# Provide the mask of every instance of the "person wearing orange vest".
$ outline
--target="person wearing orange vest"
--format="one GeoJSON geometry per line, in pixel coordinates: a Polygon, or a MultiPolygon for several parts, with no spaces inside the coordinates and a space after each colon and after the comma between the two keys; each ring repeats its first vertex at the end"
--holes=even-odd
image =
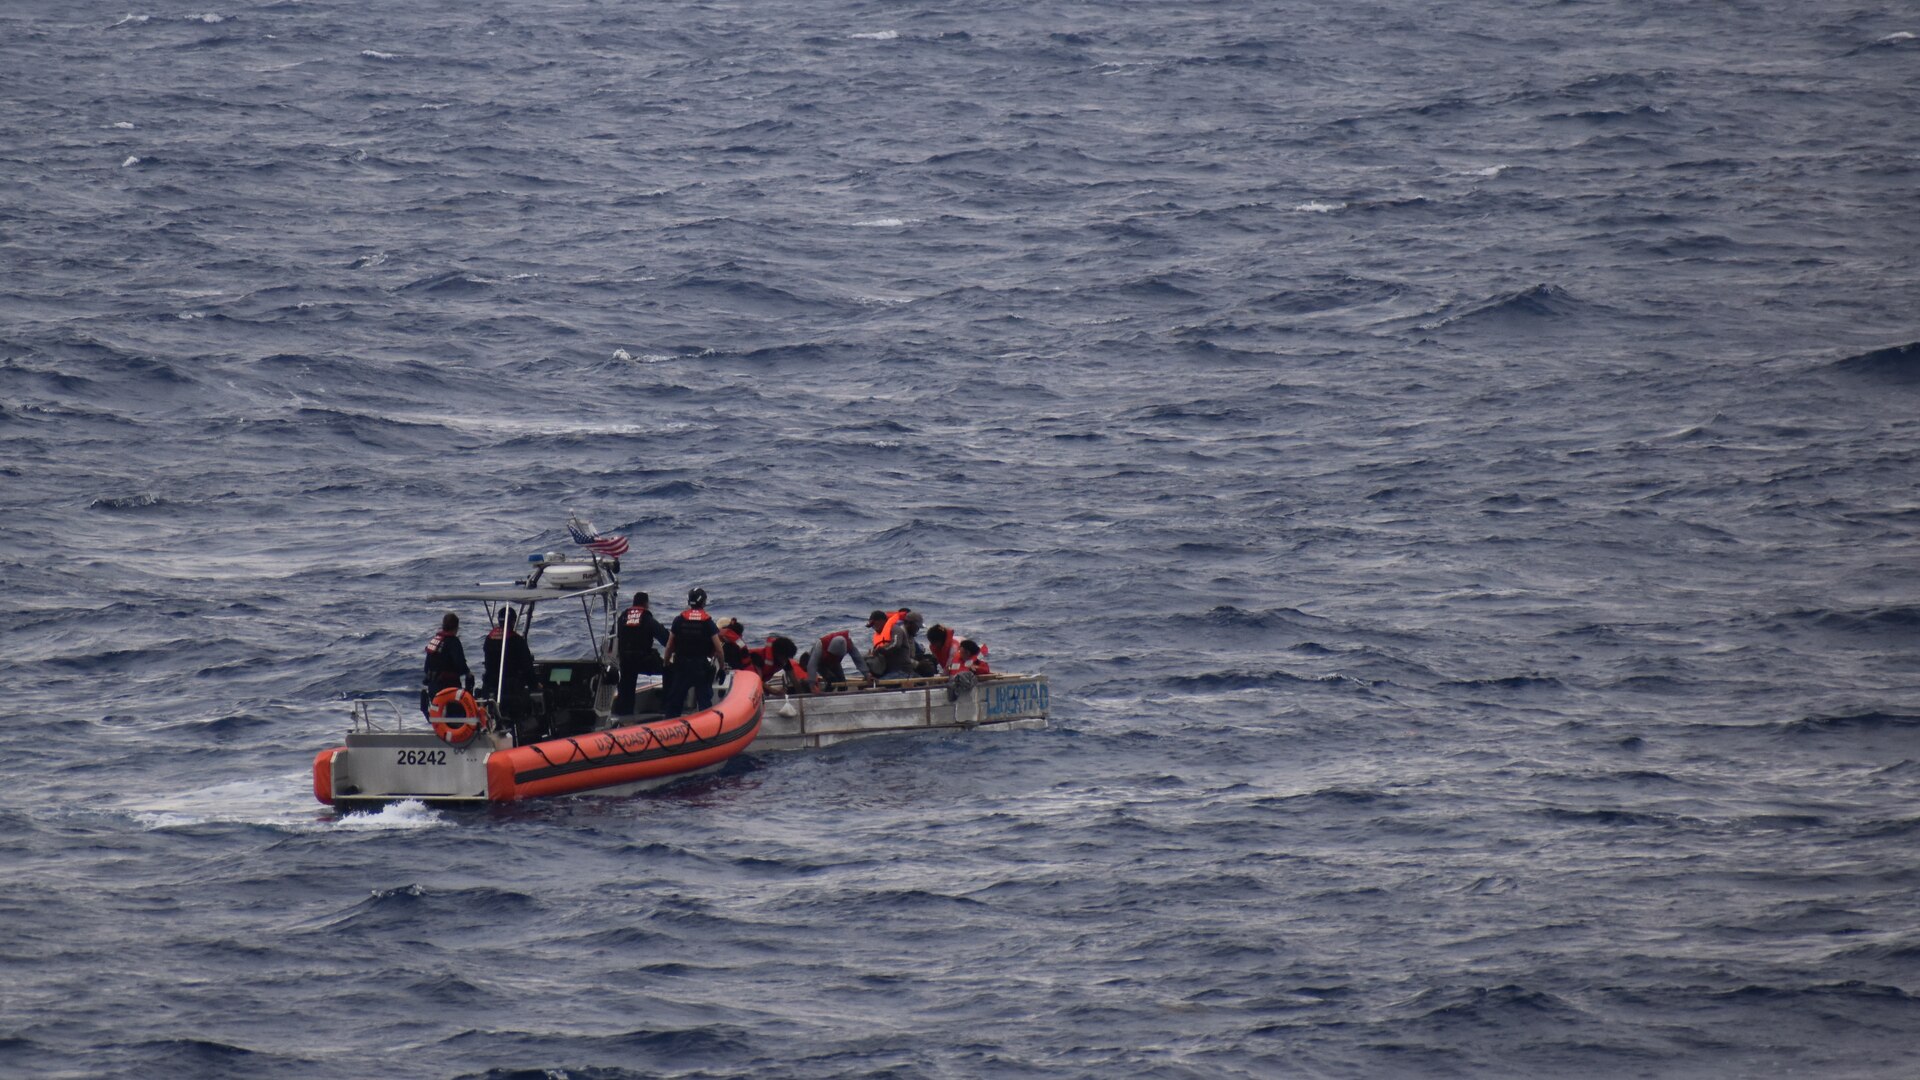
{"type": "Polygon", "coordinates": [[[875,633],[868,659],[868,671],[876,677],[891,678],[904,678],[913,676],[915,658],[914,639],[921,622],[921,617],[909,608],[903,607],[891,613],[876,611],[870,615],[868,625],[872,626],[877,618],[882,623],[875,633]]]}
{"type": "Polygon", "coordinates": [[[816,692],[823,692],[848,681],[842,665],[843,659],[849,659],[870,683],[871,677],[865,676],[866,662],[850,631],[835,631],[820,637],[806,657],[804,675],[816,692]]]}

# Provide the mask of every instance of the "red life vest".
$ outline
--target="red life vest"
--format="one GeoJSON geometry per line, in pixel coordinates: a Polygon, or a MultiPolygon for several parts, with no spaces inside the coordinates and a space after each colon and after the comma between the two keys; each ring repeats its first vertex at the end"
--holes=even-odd
{"type": "Polygon", "coordinates": [[[930,652],[943,674],[954,674],[961,670],[964,665],[959,648],[960,636],[950,631],[944,648],[934,647],[930,652]]]}
{"type": "Polygon", "coordinates": [[[824,658],[831,655],[830,643],[836,638],[845,640],[850,647],[852,643],[850,631],[837,631],[821,636],[816,644],[816,654],[824,658]]]}
{"type": "Polygon", "coordinates": [[[711,617],[705,610],[690,608],[680,612],[680,617],[693,621],[710,621],[711,617]]]}
{"type": "Polygon", "coordinates": [[[436,656],[440,651],[448,635],[445,630],[435,632],[425,646],[425,654],[430,657],[436,656]]]}
{"type": "MultiPolygon", "coordinates": [[[[979,652],[972,660],[960,660],[960,666],[955,670],[968,670],[978,675],[992,674],[987,659],[988,647],[981,644],[979,652]]],[[[956,642],[955,651],[956,655],[960,652],[956,642]]]]}
{"type": "Polygon", "coordinates": [[[626,609],[623,616],[626,627],[639,627],[644,624],[645,617],[649,609],[644,606],[635,605],[626,609]]]}

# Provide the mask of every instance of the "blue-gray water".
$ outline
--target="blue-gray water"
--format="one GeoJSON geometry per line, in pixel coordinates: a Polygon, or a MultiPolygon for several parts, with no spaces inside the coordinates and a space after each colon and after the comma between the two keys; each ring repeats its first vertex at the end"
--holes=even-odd
{"type": "Polygon", "coordinates": [[[0,1073],[12,1077],[1910,1077],[1920,1047],[1920,493],[1920,37],[1920,12],[1899,3],[1278,2],[231,2],[186,9],[13,0],[0,8],[0,603],[7,745],[0,769],[0,1073]],[[634,538],[626,580],[671,604],[697,583],[753,632],[819,633],[904,602],[988,640],[997,666],[1052,675],[1052,729],[747,756],[721,775],[635,798],[339,817],[310,799],[311,756],[340,737],[350,694],[410,691],[440,588],[510,575],[528,552],[563,546],[569,509],[634,538]]]}

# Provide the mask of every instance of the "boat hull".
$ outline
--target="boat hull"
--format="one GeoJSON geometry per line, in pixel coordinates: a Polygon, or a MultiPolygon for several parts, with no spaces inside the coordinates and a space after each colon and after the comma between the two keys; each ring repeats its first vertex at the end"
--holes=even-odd
{"type": "Polygon", "coordinates": [[[574,794],[625,794],[718,767],[753,743],[761,727],[764,688],[752,672],[735,672],[728,694],[715,707],[682,717],[654,720],[517,746],[492,733],[477,736],[464,747],[452,747],[426,732],[357,732],[349,735],[347,745],[322,751],[314,761],[314,795],[322,803],[350,809],[415,799],[431,804],[486,804],[574,794]]]}
{"type": "Polygon", "coordinates": [[[1049,707],[1047,679],[1037,675],[992,675],[950,698],[945,680],[922,680],[923,685],[794,696],[767,709],[755,745],[757,750],[783,750],[825,747],[856,739],[916,731],[1045,728],[1049,707]]]}

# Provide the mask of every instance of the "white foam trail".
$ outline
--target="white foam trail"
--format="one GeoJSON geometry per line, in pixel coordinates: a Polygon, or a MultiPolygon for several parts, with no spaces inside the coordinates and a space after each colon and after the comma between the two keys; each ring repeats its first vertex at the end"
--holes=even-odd
{"type": "Polygon", "coordinates": [[[155,800],[133,811],[134,820],[150,830],[213,823],[255,824],[292,829],[309,829],[323,826],[315,820],[325,809],[312,799],[311,772],[299,771],[268,777],[229,781],[155,800]]]}

